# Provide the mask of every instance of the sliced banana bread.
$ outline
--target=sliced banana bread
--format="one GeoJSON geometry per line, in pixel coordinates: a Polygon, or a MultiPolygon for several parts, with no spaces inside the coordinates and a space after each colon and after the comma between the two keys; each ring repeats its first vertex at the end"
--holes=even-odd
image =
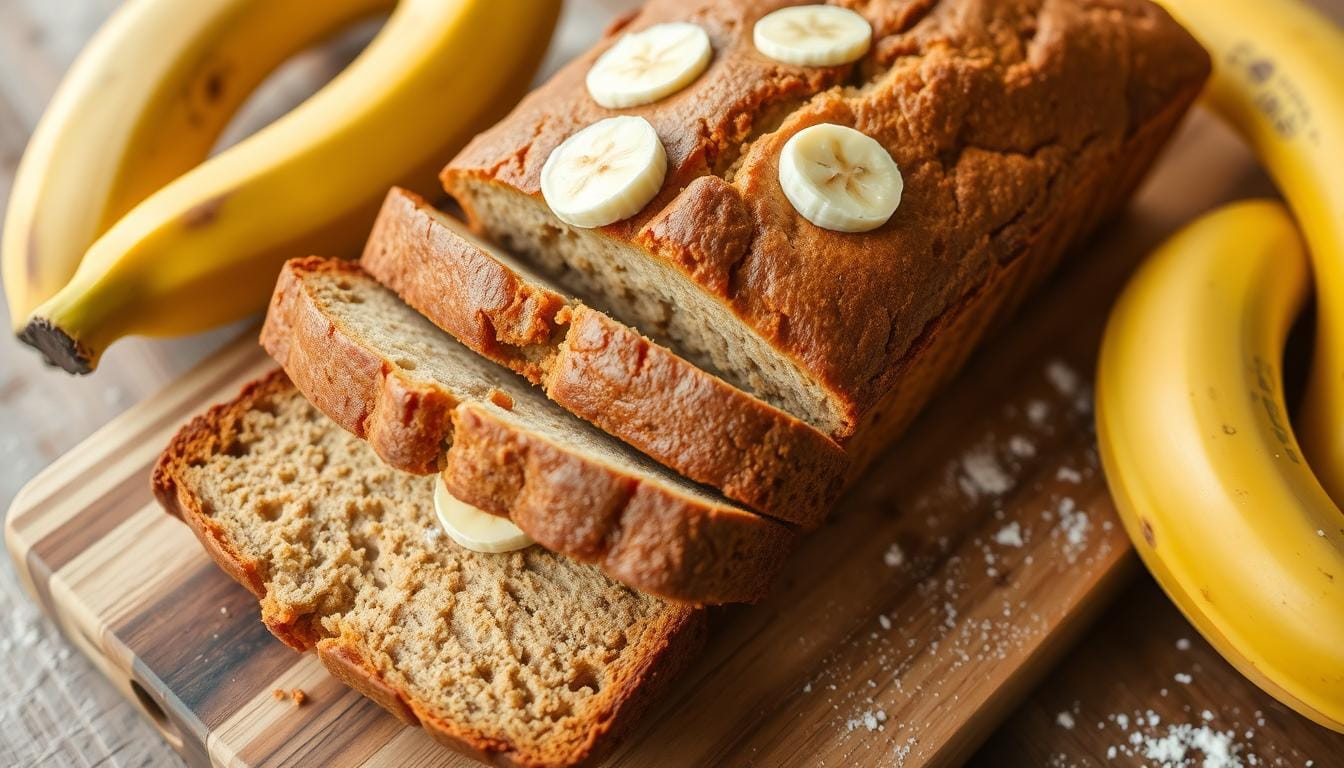
{"type": "Polygon", "coordinates": [[[761,598],[786,557],[795,535],[788,526],[732,504],[711,490],[693,484],[563,410],[515,374],[460,345],[351,262],[310,257],[289,262],[282,271],[262,333],[262,343],[311,402],[341,426],[367,441],[393,467],[415,472],[442,470],[443,480],[456,498],[509,519],[548,549],[597,564],[612,577],[642,591],[695,604],[752,601],[761,598]]]}
{"type": "Polygon", "coordinates": [[[762,16],[792,2],[777,0],[653,0],[585,55],[572,62],[459,154],[441,175],[446,189],[464,208],[474,229],[556,275],[653,338],[671,340],[677,352],[841,440],[857,467],[901,430],[932,392],[960,366],[977,340],[1054,266],[1062,252],[1122,205],[1201,88],[1211,64],[1198,43],[1160,8],[1145,0],[976,0],[843,2],[871,22],[873,43],[862,60],[843,68],[809,68],[772,61],[753,46],[753,26],[762,16]],[[617,114],[647,118],[665,147],[668,168],[661,190],[637,215],[598,229],[565,225],[551,213],[540,192],[541,171],[555,147],[581,129],[617,114]],[[870,136],[891,154],[905,178],[900,205],[888,222],[869,233],[844,233],[816,227],[794,209],[778,182],[780,149],[797,133],[818,123],[836,123],[870,136]],[[689,21],[705,29],[714,50],[709,67],[683,90],[644,106],[612,111],[597,104],[584,86],[588,70],[620,35],[669,21],[689,21]]]}
{"type": "Polygon", "coordinates": [[[374,277],[463,344],[541,385],[553,401],[689,478],[721,490],[726,496],[783,520],[810,527],[821,523],[842,488],[847,460],[838,444],[812,427],[704,371],[611,317],[563,296],[559,288],[504,253],[476,239],[462,225],[407,190],[393,189],[387,196],[360,263],[374,277]]]}
{"type": "Polygon", "coordinates": [[[392,471],[363,443],[321,415],[279,371],[247,387],[238,399],[211,409],[180,430],[154,470],[154,491],[164,507],[188,523],[218,565],[260,599],[262,619],[276,636],[298,651],[314,650],[331,672],[408,723],[423,725],[436,739],[483,760],[515,766],[568,766],[598,758],[699,646],[704,634],[702,611],[629,590],[592,567],[535,547],[507,554],[479,554],[461,548],[439,531],[431,500],[433,478],[392,471]]]}

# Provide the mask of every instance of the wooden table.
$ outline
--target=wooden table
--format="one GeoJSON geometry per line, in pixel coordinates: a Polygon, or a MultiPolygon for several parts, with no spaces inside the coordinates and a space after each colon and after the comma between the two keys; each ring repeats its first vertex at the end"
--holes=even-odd
{"type": "MultiPolygon", "coordinates": [[[[1344,765],[1344,740],[1296,716],[1253,688],[1211,650],[1146,577],[1136,579],[1100,623],[973,759],[976,765],[1095,765],[1111,759],[1127,764],[1142,764],[1146,746],[1178,722],[1234,731],[1233,747],[1267,765],[1344,765]]],[[[0,564],[0,688],[0,765],[177,765],[180,760],[99,675],[69,647],[21,593],[8,561],[0,564]]],[[[17,489],[40,469],[132,403],[149,396],[241,331],[234,327],[190,339],[154,342],[134,339],[114,346],[95,375],[78,380],[44,370],[35,355],[6,336],[0,342],[0,509],[7,508],[17,489]]],[[[0,0],[0,207],[4,204],[23,144],[69,62],[82,43],[117,3],[113,0],[0,0]]],[[[225,141],[234,140],[303,97],[313,82],[329,77],[369,33],[365,29],[346,38],[324,55],[308,55],[286,69],[246,111],[225,141]]],[[[588,46],[604,19],[628,0],[571,0],[549,66],[588,46]]],[[[1330,0],[1329,7],[1344,19],[1344,1],[1330,0]]]]}

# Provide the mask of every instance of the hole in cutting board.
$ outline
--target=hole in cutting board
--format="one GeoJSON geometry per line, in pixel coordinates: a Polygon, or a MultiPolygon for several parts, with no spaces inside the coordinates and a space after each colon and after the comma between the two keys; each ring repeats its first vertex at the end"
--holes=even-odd
{"type": "Polygon", "coordinates": [[[183,738],[175,723],[169,719],[162,707],[138,681],[130,680],[130,687],[143,712],[147,715],[153,724],[170,746],[180,750],[183,745],[183,738]]]}

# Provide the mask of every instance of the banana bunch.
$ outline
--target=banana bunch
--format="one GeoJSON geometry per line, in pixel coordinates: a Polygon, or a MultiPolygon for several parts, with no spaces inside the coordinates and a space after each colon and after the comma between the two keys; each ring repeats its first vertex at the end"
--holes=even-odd
{"type": "Polygon", "coordinates": [[[74,373],[91,372],[107,345],[127,334],[172,335],[195,332],[237,319],[264,308],[282,261],[306,253],[355,254],[387,189],[395,184],[430,191],[435,173],[475,132],[502,116],[525,90],[551,36],[560,0],[217,0],[132,0],[114,15],[77,60],[42,118],[19,166],[6,218],[0,260],[15,331],[51,361],[74,373]],[[241,102],[280,62],[354,21],[391,8],[391,16],[373,41],[347,69],[293,111],[236,145],[208,159],[209,151],[241,102]]]}
{"type": "Polygon", "coordinates": [[[1255,202],[1230,206],[1195,222],[1157,250],[1129,284],[1111,314],[1102,345],[1096,384],[1098,440],[1106,476],[1125,527],[1149,570],[1194,625],[1245,676],[1286,704],[1325,727],[1344,732],[1344,514],[1334,500],[1344,500],[1344,177],[1344,90],[1337,79],[1344,68],[1344,31],[1296,0],[1160,0],[1213,53],[1216,67],[1207,97],[1210,105],[1246,138],[1284,193],[1297,224],[1279,203],[1255,202]],[[1285,338],[1306,289],[1309,263],[1297,227],[1302,228],[1316,280],[1318,315],[1316,347],[1307,397],[1302,410],[1303,443],[1300,447],[1287,415],[1280,366],[1285,338]]]}

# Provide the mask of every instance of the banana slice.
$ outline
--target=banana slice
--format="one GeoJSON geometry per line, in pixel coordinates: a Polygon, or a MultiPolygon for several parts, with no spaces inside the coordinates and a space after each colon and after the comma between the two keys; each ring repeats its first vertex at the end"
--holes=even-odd
{"type": "Polygon", "coordinates": [[[604,108],[619,109],[653,103],[684,88],[701,74],[712,58],[712,49],[708,35],[701,27],[690,23],[676,22],[655,25],[641,31],[624,35],[596,61],[587,74],[586,85],[591,97],[604,108]]]}
{"type": "Polygon", "coordinates": [[[753,40],[756,48],[766,56],[787,64],[805,66],[833,66],[856,61],[869,51],[873,30],[866,19],[854,11],[829,5],[805,5],[780,9],[764,16],[753,27],[753,40]]]}
{"type": "Polygon", "coordinates": [[[584,228],[600,227],[629,217],[639,212],[658,192],[666,175],[667,160],[664,148],[653,127],[642,117],[618,116],[599,121],[575,133],[552,151],[541,171],[541,190],[547,204],[559,219],[574,226],[584,228]]]}
{"type": "Polygon", "coordinates": [[[852,128],[834,124],[819,124],[800,131],[786,142],[780,156],[779,179],[783,192],[798,213],[817,226],[840,232],[865,232],[879,227],[889,219],[899,205],[903,189],[903,179],[898,167],[887,151],[874,139],[852,128]]]}
{"type": "Polygon", "coordinates": [[[435,482],[434,500],[437,517],[448,536],[461,546],[469,550],[486,553],[501,553],[526,548],[535,542],[508,519],[487,513],[452,496],[441,479],[435,482]]]}

